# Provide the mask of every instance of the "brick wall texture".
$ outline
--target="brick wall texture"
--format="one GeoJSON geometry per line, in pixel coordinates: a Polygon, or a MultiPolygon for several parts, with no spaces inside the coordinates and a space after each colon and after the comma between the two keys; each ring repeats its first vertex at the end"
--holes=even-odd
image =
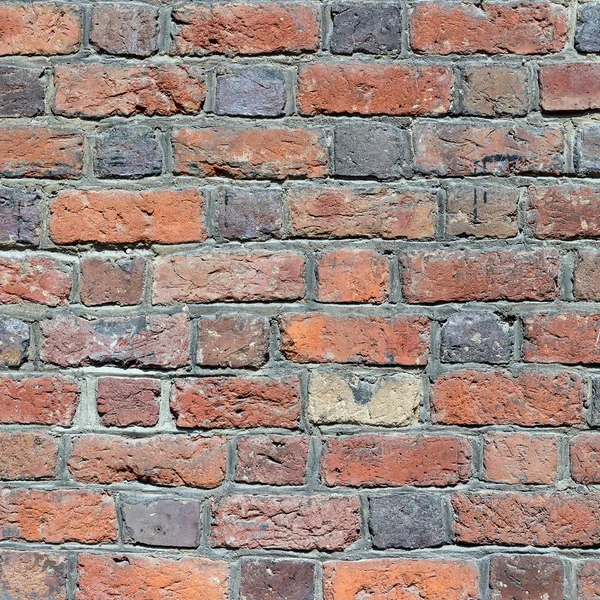
{"type": "Polygon", "coordinates": [[[0,600],[600,600],[600,161],[600,3],[571,0],[350,0],[78,1],[0,1],[0,600]]]}

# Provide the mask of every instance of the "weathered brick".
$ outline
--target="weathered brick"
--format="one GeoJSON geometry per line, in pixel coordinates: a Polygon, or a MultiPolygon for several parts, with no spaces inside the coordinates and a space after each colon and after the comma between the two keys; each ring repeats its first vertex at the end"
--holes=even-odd
{"type": "Polygon", "coordinates": [[[71,378],[53,375],[31,376],[16,378],[5,376],[0,377],[0,424],[33,424],[70,426],[72,423],[79,400],[79,384],[71,378]]]}
{"type": "Polygon", "coordinates": [[[487,479],[494,482],[513,484],[549,484],[557,480],[558,458],[558,438],[554,436],[533,435],[526,433],[498,433],[488,433],[484,439],[484,466],[487,479]]]}
{"type": "Polygon", "coordinates": [[[146,438],[128,438],[106,435],[88,435],[75,438],[69,462],[69,468],[74,478],[85,483],[106,484],[124,482],[137,482],[162,486],[184,486],[198,488],[216,488],[224,481],[227,457],[226,439],[218,437],[209,437],[174,435],[164,434],[146,438]]]}
{"type": "Polygon", "coordinates": [[[140,378],[129,378],[103,377],[98,380],[97,406],[101,425],[108,427],[115,426],[119,427],[136,426],[150,427],[157,424],[159,417],[160,381],[156,379],[140,378]]]}
{"type": "Polygon", "coordinates": [[[201,502],[193,500],[175,500],[144,496],[127,496],[122,499],[121,509],[123,520],[123,530],[125,542],[153,546],[163,546],[181,548],[196,548],[199,544],[200,518],[201,502]]]}
{"type": "Polygon", "coordinates": [[[318,8],[308,3],[300,2],[281,2],[250,4],[241,2],[237,3],[213,4],[206,6],[195,3],[189,3],[178,6],[172,12],[175,28],[171,52],[178,55],[200,55],[222,53],[230,55],[240,54],[247,55],[282,53],[296,53],[304,51],[317,51],[319,42],[319,21],[318,8]]]}
{"type": "Polygon", "coordinates": [[[308,392],[308,417],[311,422],[317,424],[337,424],[341,423],[390,426],[400,426],[415,425],[418,421],[420,404],[423,396],[423,380],[418,376],[406,373],[378,376],[370,374],[354,374],[313,371],[310,376],[308,392]]]}
{"type": "Polygon", "coordinates": [[[600,108],[600,85],[598,81],[600,74],[600,65],[592,63],[558,63],[556,64],[548,64],[540,66],[540,97],[542,109],[548,111],[580,111],[600,108]]]}
{"type": "Polygon", "coordinates": [[[479,186],[468,184],[454,184],[447,189],[446,206],[446,231],[449,236],[463,237],[472,236],[476,238],[506,238],[515,237],[519,232],[518,215],[518,208],[520,196],[520,189],[494,185],[479,186]]]}
{"type": "Polygon", "coordinates": [[[479,544],[532,546],[587,547],[598,545],[600,538],[600,506],[593,495],[562,492],[538,493],[480,491],[454,494],[452,501],[455,515],[454,526],[455,539],[458,543],[479,544]]]}
{"type": "Polygon", "coordinates": [[[561,560],[555,557],[528,555],[496,555],[491,557],[490,564],[490,578],[491,600],[530,600],[534,599],[555,600],[563,600],[563,568],[561,560]]]}
{"type": "Polygon", "coordinates": [[[431,1],[415,3],[411,13],[410,20],[411,43],[414,50],[420,53],[430,54],[471,53],[482,52],[490,54],[544,54],[562,51],[568,39],[568,17],[564,8],[549,1],[484,2],[480,5],[464,2],[431,1]]]}
{"type": "Polygon", "coordinates": [[[76,190],[60,192],[51,202],[50,235],[56,244],[71,244],[84,242],[111,243],[160,243],[169,244],[204,241],[207,236],[203,220],[204,200],[200,192],[193,188],[183,189],[138,191],[114,190],[76,190]]]}
{"type": "Polygon", "coordinates": [[[314,550],[329,551],[342,550],[350,546],[360,538],[360,508],[358,498],[346,496],[329,496],[319,495],[305,496],[283,495],[234,495],[225,498],[213,506],[211,536],[211,544],[216,547],[262,549],[279,549],[309,551],[314,550]]]}
{"type": "Polygon", "coordinates": [[[291,232],[294,237],[322,238],[327,237],[341,238],[368,237],[420,239],[433,237],[435,233],[435,221],[437,210],[437,200],[434,193],[423,190],[398,189],[377,187],[365,188],[309,187],[293,187],[286,195],[289,207],[291,224],[291,232]]]}
{"type": "Polygon", "coordinates": [[[61,366],[103,365],[109,364],[127,367],[132,366],[145,367],[174,368],[189,364],[189,318],[181,313],[172,315],[156,314],[146,316],[118,317],[94,317],[58,316],[41,322],[41,346],[40,353],[42,361],[61,366]]]}
{"type": "Polygon", "coordinates": [[[98,256],[89,256],[81,260],[81,286],[80,290],[81,302],[89,306],[95,306],[107,304],[118,304],[123,306],[140,304],[142,297],[144,281],[145,260],[139,257],[111,259],[98,256]]]}
{"type": "Polygon", "coordinates": [[[334,152],[335,158],[334,171],[337,176],[348,177],[369,177],[379,179],[386,179],[397,178],[402,174],[403,163],[408,146],[408,139],[405,131],[394,125],[381,122],[364,122],[335,125],[334,152]]]}
{"type": "Polygon", "coordinates": [[[170,255],[156,259],[155,265],[153,296],[153,303],[158,304],[177,302],[195,303],[216,302],[243,302],[289,300],[301,299],[305,294],[304,273],[304,255],[290,251],[247,250],[239,251],[215,250],[192,254],[170,255]]]}
{"type": "Polygon", "coordinates": [[[114,116],[131,116],[139,114],[150,116],[166,116],[178,114],[197,114],[203,106],[206,90],[203,80],[202,70],[195,67],[170,64],[133,64],[76,63],[55,65],[55,86],[54,107],[56,112],[65,116],[91,118],[114,116]]]}
{"type": "Polygon", "coordinates": [[[321,62],[300,67],[299,73],[297,102],[300,113],[305,115],[326,114],[397,115],[442,115],[447,113],[452,103],[453,83],[453,75],[450,66],[406,66],[401,64],[345,63],[325,63],[321,62]]]}
{"type": "Polygon", "coordinates": [[[582,564],[577,573],[577,592],[579,600],[596,600],[600,595],[600,561],[588,560],[582,564]]]}
{"type": "Polygon", "coordinates": [[[575,253],[574,264],[573,293],[577,300],[600,301],[600,283],[597,277],[600,267],[600,252],[594,249],[582,248],[575,253]]]}
{"type": "Polygon", "coordinates": [[[455,363],[466,362],[478,362],[496,364],[509,363],[512,353],[512,343],[508,326],[493,313],[487,312],[459,312],[450,316],[441,328],[441,362],[455,363]]]}
{"type": "Polygon", "coordinates": [[[596,175],[600,174],[600,161],[599,157],[600,149],[600,127],[592,123],[582,125],[577,129],[575,144],[575,153],[574,160],[576,169],[579,174],[588,175],[596,175]]]}
{"type": "Polygon", "coordinates": [[[570,455],[571,473],[572,477],[576,482],[588,485],[600,482],[600,468],[598,460],[600,457],[600,435],[594,432],[592,433],[582,433],[571,439],[570,446],[570,455]]]}
{"type": "Polygon", "coordinates": [[[445,176],[450,175],[478,175],[485,174],[501,176],[520,174],[562,174],[564,167],[564,137],[562,128],[558,125],[536,126],[517,124],[495,123],[475,124],[458,120],[451,123],[440,123],[429,121],[418,122],[412,129],[415,148],[414,163],[416,170],[421,173],[445,176]]]}
{"type": "Polygon", "coordinates": [[[316,362],[331,362],[378,365],[423,365],[427,363],[430,322],[424,317],[401,315],[393,317],[335,315],[317,313],[283,315],[280,319],[281,337],[281,351],[288,360],[301,363],[316,362]]]}
{"type": "Polygon", "coordinates": [[[522,116],[528,112],[529,102],[527,90],[528,78],[526,69],[513,66],[508,67],[507,66],[467,66],[463,72],[462,109],[463,114],[479,116],[522,116]]]}
{"type": "Polygon", "coordinates": [[[292,429],[298,426],[300,418],[300,383],[297,377],[290,376],[282,379],[268,378],[215,377],[180,379],[175,381],[171,393],[171,408],[175,415],[178,427],[189,428],[234,428],[275,427],[292,429]]]}
{"type": "Polygon", "coordinates": [[[16,540],[57,544],[68,542],[77,542],[85,544],[97,544],[105,542],[117,542],[117,520],[114,499],[108,494],[86,490],[64,489],[51,491],[20,489],[5,489],[0,491],[0,540],[16,540]]]}
{"type": "Polygon", "coordinates": [[[54,126],[48,127],[39,125],[23,126],[0,125],[0,176],[10,178],[41,178],[74,179],[81,177],[83,165],[83,137],[80,131],[69,127],[54,126]],[[19,153],[15,152],[15,148],[19,148],[19,153]]]}
{"type": "Polygon", "coordinates": [[[160,175],[162,170],[162,151],[155,132],[149,127],[141,126],[116,126],[98,135],[95,140],[94,170],[97,176],[103,178],[141,178],[151,176],[160,175]]]}
{"type": "Polygon", "coordinates": [[[421,435],[388,436],[380,435],[357,435],[353,436],[326,438],[321,464],[321,475],[323,483],[328,486],[375,487],[406,486],[436,486],[443,487],[467,481],[471,471],[471,444],[466,438],[449,436],[421,435]]]}
{"type": "Polygon", "coordinates": [[[4,65],[0,65],[0,117],[33,117],[44,113],[45,84],[42,69],[26,68],[4,65]]]}
{"type": "Polygon", "coordinates": [[[318,256],[317,263],[317,280],[316,297],[319,302],[346,303],[381,303],[387,300],[390,286],[389,261],[388,257],[373,250],[356,250],[342,249],[324,253],[318,256]]]}
{"type": "Polygon", "coordinates": [[[576,364],[596,364],[600,362],[600,348],[596,342],[597,338],[597,333],[600,327],[600,315],[595,313],[567,312],[557,313],[539,313],[526,316],[523,320],[524,334],[523,347],[523,357],[525,361],[530,362],[576,364]]]}
{"type": "Polygon", "coordinates": [[[17,245],[38,246],[41,221],[40,198],[37,193],[16,189],[0,187],[0,246],[11,247],[17,245]]]}
{"type": "Polygon", "coordinates": [[[312,563],[306,561],[292,560],[281,561],[246,558],[241,561],[241,600],[253,600],[257,598],[264,600],[314,600],[314,567],[312,563]]]}
{"type": "Polygon", "coordinates": [[[370,54],[395,53],[401,51],[401,38],[402,20],[401,7],[390,3],[380,3],[366,4],[347,2],[338,2],[331,5],[331,12],[332,28],[330,44],[331,52],[337,54],[351,54],[355,52],[361,52],[370,54]]]}
{"type": "Polygon", "coordinates": [[[305,481],[309,446],[309,436],[257,435],[239,439],[237,443],[237,462],[235,480],[242,483],[276,485],[303,485],[305,481]]]}
{"type": "Polygon", "coordinates": [[[158,8],[148,5],[102,3],[93,5],[91,23],[90,42],[98,51],[116,55],[129,55],[141,57],[145,57],[155,53],[158,49],[158,8]]]}
{"type": "Polygon", "coordinates": [[[202,594],[202,600],[228,600],[228,588],[229,570],[226,562],[196,557],[185,557],[177,559],[159,558],[135,555],[83,554],[78,554],[78,565],[77,600],[103,600],[109,596],[124,598],[128,600],[197,600],[199,589],[202,594]]]}
{"type": "Polygon", "coordinates": [[[286,89],[283,71],[279,69],[267,68],[246,68],[231,68],[217,75],[216,82],[216,113],[222,115],[258,117],[275,117],[284,115],[286,102],[286,89]]]}
{"type": "Polygon", "coordinates": [[[600,5],[596,3],[583,4],[580,8],[579,13],[578,25],[575,36],[575,48],[580,52],[600,52],[600,5]]]}
{"type": "Polygon", "coordinates": [[[178,175],[194,175],[208,177],[229,177],[241,179],[284,179],[289,177],[306,178],[324,177],[327,173],[327,148],[323,134],[315,129],[289,128],[268,128],[212,127],[214,128],[182,129],[175,129],[172,134],[173,148],[173,172],[178,175]]]}
{"type": "Polygon", "coordinates": [[[48,2],[36,2],[29,4],[5,3],[0,6],[0,56],[24,54],[25,55],[41,55],[45,56],[69,54],[78,51],[81,41],[82,18],[80,6],[70,3],[48,2]]]}
{"type": "Polygon", "coordinates": [[[264,317],[242,314],[219,314],[211,317],[202,317],[198,323],[198,335],[197,362],[204,366],[239,368],[244,367],[251,367],[258,368],[267,362],[269,355],[269,321],[264,317]]]}
{"type": "Polygon", "coordinates": [[[478,596],[479,573],[476,562],[454,560],[394,559],[370,559],[372,560],[325,562],[323,567],[324,589],[324,600],[345,600],[349,598],[377,598],[398,599],[414,597],[424,600],[476,600],[478,596]]]}
{"type": "Polygon", "coordinates": [[[369,524],[374,547],[379,549],[398,548],[410,549],[440,546],[450,542],[449,528],[445,522],[445,507],[440,496],[433,494],[406,494],[369,498],[370,514],[369,524]]]}
{"type": "Polygon", "coordinates": [[[592,385],[591,399],[590,406],[590,410],[588,416],[588,421],[590,425],[595,427],[600,426],[600,378],[594,376],[591,381],[592,385]]]}
{"type": "Polygon", "coordinates": [[[489,425],[498,424],[530,426],[544,425],[549,426],[574,425],[583,424],[583,409],[586,397],[586,385],[579,374],[568,372],[525,371],[516,376],[506,371],[483,372],[470,370],[447,373],[438,377],[434,383],[431,397],[432,419],[435,423],[462,425],[489,425]]]}
{"type": "Polygon", "coordinates": [[[65,556],[39,552],[23,552],[4,550],[0,554],[0,596],[5,600],[67,600],[67,560],[65,556]]]}
{"type": "Polygon", "coordinates": [[[560,262],[558,252],[552,249],[537,249],[521,250],[503,249],[492,251],[462,249],[456,250],[410,251],[402,258],[403,296],[407,303],[428,303],[462,301],[494,301],[553,300],[558,297],[559,289],[558,279],[560,262]]]}
{"type": "Polygon", "coordinates": [[[56,469],[58,450],[58,440],[45,432],[2,432],[0,436],[0,480],[21,480],[54,479],[56,475],[56,469]]]}
{"type": "Polygon", "coordinates": [[[29,325],[21,320],[9,317],[0,317],[0,366],[5,367],[17,367],[23,364],[27,360],[30,338],[30,334],[29,325]]]}

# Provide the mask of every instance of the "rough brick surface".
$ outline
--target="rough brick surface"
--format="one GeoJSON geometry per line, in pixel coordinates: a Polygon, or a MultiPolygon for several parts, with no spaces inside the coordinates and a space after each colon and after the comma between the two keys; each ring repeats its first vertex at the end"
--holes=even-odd
{"type": "Polygon", "coordinates": [[[51,479],[55,477],[58,453],[58,444],[56,438],[42,432],[33,433],[7,432],[0,435],[0,455],[1,459],[0,472],[0,480],[22,480],[51,479]]]}
{"type": "Polygon", "coordinates": [[[313,564],[309,562],[293,560],[279,561],[246,559],[241,562],[241,600],[251,600],[256,597],[265,600],[279,600],[283,598],[290,600],[315,600],[313,564]]]}
{"type": "Polygon", "coordinates": [[[546,600],[563,600],[563,567],[561,562],[558,558],[531,555],[515,556],[507,556],[499,555],[491,558],[490,575],[491,600],[528,600],[532,598],[538,598],[546,600]]]}
{"type": "Polygon", "coordinates": [[[44,113],[44,98],[45,92],[42,69],[29,69],[10,66],[0,66],[0,117],[33,117],[44,113]]]}
{"type": "Polygon", "coordinates": [[[4,318],[0,318],[0,366],[7,367],[17,367],[24,363],[27,359],[28,350],[30,341],[30,329],[28,324],[18,319],[8,317],[4,318]]]}
{"type": "Polygon", "coordinates": [[[82,303],[89,306],[96,306],[108,304],[129,305],[135,305],[141,303],[143,291],[145,263],[143,259],[138,257],[115,259],[106,259],[99,256],[92,256],[81,261],[81,284],[80,293],[82,303]]]}
{"type": "Polygon", "coordinates": [[[0,192],[0,247],[11,247],[19,245],[32,246],[38,246],[41,221],[40,198],[38,194],[15,189],[1,187],[0,192]]]}
{"type": "Polygon", "coordinates": [[[98,381],[97,406],[101,424],[108,427],[115,426],[119,427],[136,426],[152,426],[157,424],[159,417],[160,381],[155,379],[102,377],[98,381]]]}

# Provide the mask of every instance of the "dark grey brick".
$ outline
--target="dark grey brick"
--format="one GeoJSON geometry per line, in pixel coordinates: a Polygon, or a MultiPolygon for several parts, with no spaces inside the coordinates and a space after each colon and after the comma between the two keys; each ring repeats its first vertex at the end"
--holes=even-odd
{"type": "Polygon", "coordinates": [[[351,54],[355,52],[361,52],[375,54],[398,51],[401,49],[401,10],[399,6],[390,4],[354,3],[339,3],[332,6],[332,34],[330,48],[333,53],[342,54],[351,54]]]}
{"type": "Polygon", "coordinates": [[[241,566],[241,600],[314,600],[313,566],[310,562],[291,560],[281,561],[250,559],[243,559],[241,566]]]}
{"type": "Polygon", "coordinates": [[[18,319],[6,317],[0,318],[0,366],[18,367],[26,360],[29,346],[30,333],[28,324],[18,319]]]}
{"type": "Polygon", "coordinates": [[[43,69],[26,68],[9,66],[0,66],[0,117],[31,117],[43,114],[44,110],[44,98],[45,92],[43,74],[43,69]]]}
{"type": "Polygon", "coordinates": [[[38,194],[11,188],[0,188],[0,246],[13,246],[19,244],[38,246],[39,242],[39,232],[41,223],[40,200],[38,194]]]}
{"type": "Polygon", "coordinates": [[[401,174],[402,162],[407,144],[406,132],[395,126],[385,123],[372,123],[360,123],[344,124],[336,126],[334,147],[335,157],[335,174],[339,176],[356,177],[373,177],[381,179],[395,178],[401,174]]]}
{"type": "Polygon", "coordinates": [[[575,46],[578,51],[583,52],[600,52],[600,4],[585,4],[581,9],[575,39],[575,46]]]}
{"type": "Polygon", "coordinates": [[[95,158],[94,167],[96,175],[103,178],[139,178],[158,175],[162,172],[162,154],[158,140],[155,133],[151,128],[142,126],[117,126],[97,136],[95,144],[95,158]]]}
{"type": "Polygon", "coordinates": [[[589,416],[589,424],[594,427],[600,427],[600,378],[592,378],[592,396],[590,409],[589,416]]]}
{"type": "Polygon", "coordinates": [[[444,506],[440,496],[422,493],[423,494],[401,494],[377,498],[370,498],[370,528],[374,547],[379,549],[394,548],[412,549],[439,546],[449,541],[449,535],[444,516],[444,506]]]}
{"type": "Polygon", "coordinates": [[[227,239],[248,240],[261,240],[280,237],[282,225],[282,191],[260,188],[230,188],[220,194],[217,206],[217,214],[216,221],[218,234],[227,239]]]}
{"type": "Polygon", "coordinates": [[[576,143],[576,167],[578,172],[582,174],[595,175],[600,174],[600,125],[591,124],[587,124],[580,127],[577,132],[576,143]]]}
{"type": "Polygon", "coordinates": [[[490,561],[490,578],[491,600],[563,600],[563,582],[564,576],[562,563],[560,558],[540,555],[493,555],[490,561]]]}
{"type": "Polygon", "coordinates": [[[200,502],[191,500],[184,501],[164,499],[147,500],[143,498],[128,497],[123,501],[122,508],[124,538],[127,543],[137,543],[155,546],[164,546],[188,548],[195,548],[199,542],[200,514],[200,502]]]}
{"type": "Polygon", "coordinates": [[[458,363],[463,362],[476,362],[496,364],[506,363],[510,360],[512,348],[510,334],[507,327],[495,314],[487,312],[475,313],[465,313],[453,314],[442,327],[441,358],[442,362],[458,363]]]}
{"type": "Polygon", "coordinates": [[[216,114],[240,116],[274,117],[283,115],[286,101],[284,76],[281,70],[262,68],[243,68],[231,70],[217,76],[216,99],[216,114]]]}

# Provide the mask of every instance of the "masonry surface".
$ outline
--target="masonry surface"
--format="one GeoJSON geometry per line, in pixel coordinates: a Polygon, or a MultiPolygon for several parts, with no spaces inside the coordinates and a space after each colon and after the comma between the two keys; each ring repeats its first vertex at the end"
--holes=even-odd
{"type": "Polygon", "coordinates": [[[0,599],[9,600],[600,600],[600,119],[600,4],[580,1],[408,1],[157,2],[0,2],[0,599]]]}

